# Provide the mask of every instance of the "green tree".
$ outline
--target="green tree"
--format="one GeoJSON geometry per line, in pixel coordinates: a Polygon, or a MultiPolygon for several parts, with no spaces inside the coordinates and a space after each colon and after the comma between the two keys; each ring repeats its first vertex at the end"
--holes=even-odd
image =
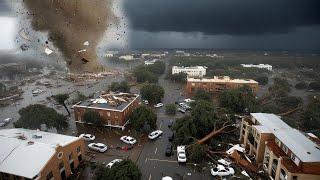
{"type": "Polygon", "coordinates": [[[266,76],[259,76],[255,78],[254,78],[260,85],[264,85],[268,84],[268,77],[266,76]]]}
{"type": "Polygon", "coordinates": [[[161,102],[161,100],[164,96],[165,91],[164,91],[163,87],[160,86],[155,84],[144,84],[140,91],[142,98],[149,101],[149,103],[153,104],[161,102]]]}
{"type": "Polygon", "coordinates": [[[177,119],[174,124],[173,129],[175,133],[174,142],[176,145],[182,144],[186,145],[191,143],[194,142],[197,132],[197,129],[193,119],[191,116],[184,116],[184,117],[177,119]]]}
{"type": "Polygon", "coordinates": [[[130,122],[133,128],[137,131],[149,133],[148,132],[151,130],[156,128],[157,115],[154,113],[152,109],[145,106],[140,106],[134,110],[130,117],[130,122]]]}
{"type": "Polygon", "coordinates": [[[67,94],[56,94],[58,95],[54,95],[52,96],[55,101],[61,105],[63,105],[66,110],[67,111],[69,116],[70,116],[70,112],[65,103],[65,102],[69,97],[69,95],[67,94]]]}
{"type": "Polygon", "coordinates": [[[220,106],[225,108],[229,110],[230,112],[235,113],[242,113],[247,109],[251,112],[252,112],[256,111],[258,107],[257,106],[258,104],[254,96],[250,87],[245,86],[240,88],[236,89],[225,90],[219,94],[219,102],[220,106]]]}
{"type": "Polygon", "coordinates": [[[112,82],[109,88],[111,91],[118,92],[130,92],[130,88],[129,84],[125,81],[121,81],[123,82],[112,82]]]}
{"type": "Polygon", "coordinates": [[[0,97],[5,95],[6,91],[6,86],[2,83],[0,83],[0,97]]]}
{"type": "Polygon", "coordinates": [[[303,82],[298,82],[295,86],[296,89],[307,89],[308,86],[307,83],[303,82]]]}
{"type": "Polygon", "coordinates": [[[288,94],[291,90],[291,89],[290,85],[286,79],[276,78],[274,78],[274,83],[271,87],[270,86],[268,90],[271,95],[276,98],[280,98],[284,96],[288,96],[288,94]]]}
{"type": "Polygon", "coordinates": [[[85,95],[78,91],[76,91],[76,93],[75,97],[72,101],[72,104],[78,103],[79,101],[83,101],[87,99],[88,97],[85,96],[85,95]]]}
{"type": "Polygon", "coordinates": [[[307,106],[302,114],[301,119],[302,125],[305,130],[307,130],[320,129],[320,100],[317,98],[315,98],[311,100],[311,101],[307,106]]]}
{"type": "Polygon", "coordinates": [[[197,100],[212,101],[212,95],[208,92],[203,89],[197,89],[195,93],[194,99],[197,100]]]}
{"type": "Polygon", "coordinates": [[[166,112],[166,114],[171,115],[175,115],[177,110],[177,108],[175,104],[168,104],[165,106],[166,112]]]}
{"type": "Polygon", "coordinates": [[[147,71],[160,75],[164,73],[165,71],[165,63],[161,61],[156,61],[154,64],[145,66],[147,71]]]}
{"type": "Polygon", "coordinates": [[[94,179],[99,180],[103,179],[108,180],[140,180],[141,178],[141,174],[140,170],[136,164],[130,160],[125,160],[115,164],[110,168],[106,168],[105,166],[101,166],[96,170],[94,179]]]}
{"type": "Polygon", "coordinates": [[[137,78],[137,82],[141,83],[146,82],[153,83],[157,83],[158,81],[158,76],[155,74],[148,71],[144,68],[140,68],[142,69],[136,69],[134,72],[135,77],[137,78]]]}
{"type": "Polygon", "coordinates": [[[187,80],[187,74],[182,72],[176,74],[172,74],[172,73],[173,72],[169,71],[166,76],[166,79],[168,79],[174,82],[183,83],[185,83],[187,80]]]}
{"type": "Polygon", "coordinates": [[[313,81],[315,82],[312,82],[309,84],[309,88],[314,90],[318,90],[316,91],[320,90],[320,81],[313,81]]]}
{"type": "Polygon", "coordinates": [[[205,160],[206,156],[206,154],[203,146],[198,144],[194,145],[193,144],[191,151],[190,156],[189,154],[189,158],[192,162],[197,163],[198,163],[198,164],[203,162],[205,160]]]}
{"type": "Polygon", "coordinates": [[[83,116],[83,118],[84,122],[92,124],[95,126],[99,126],[103,125],[103,120],[99,113],[95,111],[91,110],[86,110],[83,116]]]}
{"type": "Polygon", "coordinates": [[[59,130],[63,129],[68,127],[68,123],[66,118],[62,115],[57,113],[54,109],[38,104],[33,104],[35,105],[30,105],[26,107],[19,110],[19,113],[20,117],[18,121],[14,123],[14,125],[17,129],[19,127],[33,129],[40,129],[42,124],[44,124],[49,128],[55,128],[59,130]]]}

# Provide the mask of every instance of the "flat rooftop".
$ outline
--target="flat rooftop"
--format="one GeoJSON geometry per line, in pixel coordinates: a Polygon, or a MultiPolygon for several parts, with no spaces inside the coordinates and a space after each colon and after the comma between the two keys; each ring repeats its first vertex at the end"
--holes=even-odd
{"type": "Polygon", "coordinates": [[[57,146],[64,146],[69,144],[79,139],[78,137],[69,136],[46,132],[36,130],[20,129],[5,129],[0,131],[0,172],[3,172],[32,179],[38,175],[50,159],[55,155],[57,146]]]}
{"type": "Polygon", "coordinates": [[[214,78],[206,79],[208,78],[188,78],[187,81],[190,82],[208,82],[225,83],[235,83],[252,84],[258,84],[258,82],[254,80],[250,79],[233,79],[228,76],[214,76],[214,78]]]}
{"type": "Polygon", "coordinates": [[[202,66],[192,66],[188,67],[180,66],[172,66],[172,69],[183,69],[181,70],[188,69],[204,69],[204,70],[208,67],[202,66]]]}
{"type": "Polygon", "coordinates": [[[266,132],[271,132],[278,139],[284,144],[303,162],[320,162],[320,147],[315,143],[304,135],[304,134],[297,130],[291,127],[284,122],[282,120],[279,116],[273,114],[263,113],[251,113],[252,119],[256,125],[253,127],[258,127],[259,130],[266,132]]]}
{"type": "Polygon", "coordinates": [[[127,106],[133,102],[133,101],[139,97],[139,95],[138,94],[126,93],[110,93],[106,94],[100,95],[100,97],[95,99],[90,99],[83,101],[80,102],[73,106],[76,107],[88,108],[97,109],[108,110],[117,111],[121,111],[125,110],[127,106]]]}

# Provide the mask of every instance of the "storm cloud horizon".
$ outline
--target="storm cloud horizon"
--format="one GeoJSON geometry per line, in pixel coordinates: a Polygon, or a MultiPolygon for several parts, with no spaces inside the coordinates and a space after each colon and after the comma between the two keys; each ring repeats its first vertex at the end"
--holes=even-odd
{"type": "Polygon", "coordinates": [[[131,0],[125,0],[124,7],[134,30],[154,32],[170,31],[173,32],[200,32],[206,35],[256,35],[268,33],[284,33],[293,31],[297,27],[320,25],[320,1],[316,0],[309,0],[305,1],[301,0],[245,0],[238,1],[232,0],[203,0],[199,1],[189,0],[163,0],[159,1],[141,0],[129,1],[131,0]]]}

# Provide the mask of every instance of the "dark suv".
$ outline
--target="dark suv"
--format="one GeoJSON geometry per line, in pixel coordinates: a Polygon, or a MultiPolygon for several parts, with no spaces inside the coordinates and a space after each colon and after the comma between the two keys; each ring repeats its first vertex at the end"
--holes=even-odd
{"type": "Polygon", "coordinates": [[[166,146],[165,155],[167,156],[171,156],[172,154],[173,148],[171,144],[169,144],[166,146]]]}

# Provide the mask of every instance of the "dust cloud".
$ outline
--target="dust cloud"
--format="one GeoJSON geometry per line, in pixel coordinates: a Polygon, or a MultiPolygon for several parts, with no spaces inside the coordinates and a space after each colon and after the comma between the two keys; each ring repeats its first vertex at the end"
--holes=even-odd
{"type": "Polygon", "coordinates": [[[62,52],[69,68],[73,72],[95,72],[100,71],[103,69],[98,62],[97,58],[96,49],[106,30],[113,24],[118,22],[118,18],[114,14],[112,8],[113,4],[113,0],[24,0],[24,4],[28,11],[28,16],[30,16],[32,26],[35,31],[48,31],[48,43],[51,42],[62,52]]]}

